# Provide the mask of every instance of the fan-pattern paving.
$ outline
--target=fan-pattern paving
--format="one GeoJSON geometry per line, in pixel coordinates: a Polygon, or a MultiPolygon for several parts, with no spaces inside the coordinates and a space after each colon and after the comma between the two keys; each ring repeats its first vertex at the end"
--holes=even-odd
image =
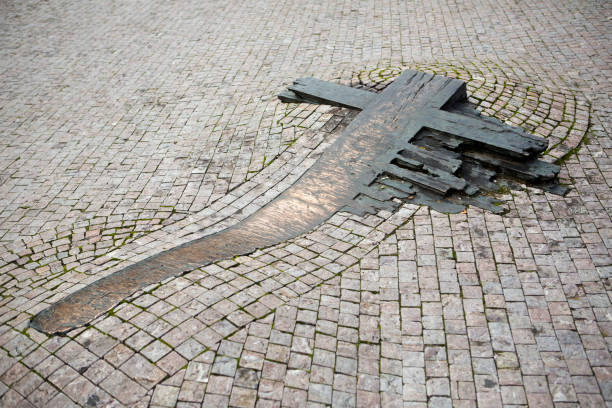
{"type": "Polygon", "coordinates": [[[392,2],[382,0],[323,2],[265,1],[245,2],[81,2],[57,1],[2,2],[0,17],[0,83],[0,189],[2,193],[0,219],[0,405],[48,407],[90,406],[401,406],[604,406],[612,401],[610,287],[612,232],[610,194],[612,144],[610,140],[610,4],[598,1],[392,2]],[[498,193],[511,211],[503,217],[472,208],[452,216],[409,205],[363,217],[340,213],[312,232],[282,244],[185,274],[145,289],[87,327],[51,338],[26,326],[34,313],[85,285],[148,256],[232,224],[264,205],[298,179],[337,136],[334,126],[347,112],[309,105],[283,105],[274,97],[295,78],[309,76],[354,86],[381,87],[407,67],[466,80],[470,99],[482,112],[550,139],[549,160],[561,159],[561,180],[573,188],[564,199],[524,187],[498,193]]]}

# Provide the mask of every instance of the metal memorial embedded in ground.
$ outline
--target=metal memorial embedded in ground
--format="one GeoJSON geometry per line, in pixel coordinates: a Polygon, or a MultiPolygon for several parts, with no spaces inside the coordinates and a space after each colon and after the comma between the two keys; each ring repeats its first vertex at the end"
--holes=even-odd
{"type": "Polygon", "coordinates": [[[505,211],[490,193],[500,188],[496,182],[498,175],[505,175],[557,194],[565,194],[566,188],[556,184],[560,166],[537,159],[548,147],[547,140],[481,115],[467,101],[466,85],[463,81],[407,69],[382,92],[376,93],[309,78],[298,80],[278,97],[285,102],[323,103],[362,110],[340,136],[296,183],[260,210],[231,227],[153,256],[103,278],[79,290],[41,312],[32,319],[31,326],[46,333],[61,333],[88,323],[140,289],[152,284],[223,259],[252,252],[260,248],[280,243],[309,231],[339,211],[348,211],[359,215],[397,208],[404,201],[427,205],[442,212],[458,212],[470,204],[499,214],[505,211]]]}

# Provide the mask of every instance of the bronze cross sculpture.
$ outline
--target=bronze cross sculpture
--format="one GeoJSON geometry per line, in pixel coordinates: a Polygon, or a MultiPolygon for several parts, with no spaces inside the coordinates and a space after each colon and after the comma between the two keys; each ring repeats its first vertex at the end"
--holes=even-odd
{"type": "Polygon", "coordinates": [[[499,188],[492,180],[500,172],[558,194],[566,194],[566,188],[554,183],[560,169],[557,165],[537,160],[538,155],[546,150],[548,143],[546,139],[531,135],[521,129],[504,124],[493,118],[483,116],[468,104],[465,82],[458,80],[407,70],[386,90],[379,94],[310,78],[299,79],[278,97],[285,102],[321,103],[363,110],[359,117],[380,109],[388,115],[382,120],[395,120],[395,127],[378,140],[385,149],[371,166],[376,168],[377,178],[367,179],[355,200],[370,203],[358,208],[358,212],[370,212],[381,207],[373,198],[388,203],[388,196],[403,198],[399,192],[404,192],[417,203],[426,204],[442,211],[453,212],[464,208],[464,204],[471,204],[497,213],[504,212],[490,197],[480,195],[480,191],[491,191],[499,188]],[[396,121],[392,114],[394,107],[398,107],[396,121]]]}
{"type": "Polygon", "coordinates": [[[498,171],[535,184],[561,195],[566,189],[554,183],[560,166],[538,160],[537,156],[548,148],[546,140],[480,115],[467,102],[466,86],[463,81],[407,70],[379,94],[312,79],[298,80],[279,96],[282,101],[291,102],[327,103],[362,110],[341,135],[297,182],[261,209],[229,228],[160,253],[109,275],[71,294],[36,315],[31,322],[31,326],[46,333],[60,333],[85,324],[109,310],[130,295],[147,286],[223,259],[250,253],[257,249],[283,242],[308,232],[338,211],[346,210],[357,214],[374,213],[382,209],[393,210],[404,200],[428,205],[440,211],[460,212],[468,203],[498,213],[502,211],[492,198],[480,192],[498,188],[493,180],[498,171]]]}

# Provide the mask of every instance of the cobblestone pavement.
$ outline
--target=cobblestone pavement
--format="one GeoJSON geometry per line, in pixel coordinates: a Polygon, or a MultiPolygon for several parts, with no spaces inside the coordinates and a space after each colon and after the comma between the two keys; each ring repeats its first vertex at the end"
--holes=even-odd
{"type": "Polygon", "coordinates": [[[612,121],[612,4],[604,1],[335,1],[145,1],[115,2],[1,1],[0,7],[0,407],[67,407],[71,406],[240,407],[381,407],[612,406],[612,257],[612,121]],[[340,212],[308,234],[249,255],[224,260],[144,289],[89,325],[60,336],[47,336],[28,327],[29,318],[49,305],[97,279],[158,252],[233,225],[270,201],[303,174],[352,118],[346,109],[280,103],[274,96],[296,77],[310,76],[356,86],[382,86],[408,67],[466,80],[471,100],[481,111],[550,139],[547,159],[562,162],[561,180],[573,189],[564,199],[519,185],[497,193],[510,210],[500,217],[475,208],[451,216],[413,205],[364,217],[340,212]]]}

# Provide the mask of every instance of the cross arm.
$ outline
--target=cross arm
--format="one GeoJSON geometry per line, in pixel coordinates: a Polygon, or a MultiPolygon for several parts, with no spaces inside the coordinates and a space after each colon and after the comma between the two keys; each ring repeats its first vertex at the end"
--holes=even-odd
{"type": "MultiPolygon", "coordinates": [[[[343,85],[312,78],[300,78],[278,95],[280,101],[288,103],[313,103],[326,104],[363,110],[378,96],[376,93],[343,85]]],[[[441,77],[436,77],[413,70],[406,70],[403,75],[413,78],[414,85],[418,85],[421,80],[427,91],[422,92],[420,86],[413,86],[406,97],[420,97],[422,101],[413,101],[418,105],[423,105],[436,109],[459,102],[464,102],[467,98],[466,85],[464,81],[456,79],[441,77]],[[436,84],[432,87],[428,87],[428,82],[432,81],[436,84]]]]}
{"type": "Polygon", "coordinates": [[[422,125],[429,128],[454,135],[462,139],[483,145],[492,150],[515,157],[532,157],[546,150],[549,142],[545,139],[532,136],[506,126],[474,117],[441,110],[431,109],[419,118],[422,125]]]}
{"type": "Polygon", "coordinates": [[[313,78],[299,78],[285,91],[281,92],[278,96],[281,101],[286,102],[302,102],[326,104],[363,110],[371,102],[378,96],[375,93],[325,81],[320,80],[313,78]]]}

